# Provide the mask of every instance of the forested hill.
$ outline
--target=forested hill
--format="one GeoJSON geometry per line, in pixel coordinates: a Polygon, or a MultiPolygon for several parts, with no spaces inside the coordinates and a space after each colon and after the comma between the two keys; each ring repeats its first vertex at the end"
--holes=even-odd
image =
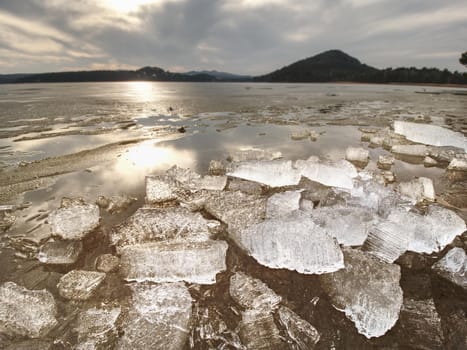
{"type": "Polygon", "coordinates": [[[0,83],[73,82],[138,81],[168,81],[191,82],[224,82],[228,81],[243,82],[251,81],[264,82],[351,82],[374,83],[396,83],[455,84],[467,84],[467,75],[456,72],[434,68],[396,68],[378,69],[362,63],[357,59],[339,50],[331,50],[296,62],[266,75],[254,77],[238,75],[223,72],[211,71],[192,71],[185,73],[175,73],[156,67],[146,67],[136,70],[109,70],[62,72],[31,74],[20,74],[0,75],[0,83]]]}
{"type": "Polygon", "coordinates": [[[269,82],[338,82],[342,81],[355,82],[380,83],[417,83],[452,84],[467,84],[467,76],[457,72],[453,73],[447,70],[441,70],[434,68],[426,68],[418,69],[413,67],[409,68],[396,68],[378,69],[362,63],[357,59],[339,50],[330,50],[308,58],[299,61],[263,76],[255,77],[254,81],[269,82]]]}

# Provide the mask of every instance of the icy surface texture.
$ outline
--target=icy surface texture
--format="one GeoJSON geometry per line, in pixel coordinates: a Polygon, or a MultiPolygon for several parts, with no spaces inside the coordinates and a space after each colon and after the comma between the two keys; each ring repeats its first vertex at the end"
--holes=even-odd
{"type": "Polygon", "coordinates": [[[234,166],[233,170],[227,173],[229,176],[257,182],[272,187],[277,187],[297,185],[300,181],[301,175],[296,169],[292,168],[292,161],[288,160],[289,161],[252,161],[239,163],[234,166]]]}
{"type": "Polygon", "coordinates": [[[378,163],[377,164],[379,168],[387,170],[391,168],[395,161],[395,159],[393,155],[380,155],[378,159],[378,163]]]}
{"type": "Polygon", "coordinates": [[[266,313],[254,310],[248,310],[242,313],[242,319],[239,324],[239,334],[240,338],[247,349],[264,350],[284,350],[288,349],[287,344],[280,334],[280,332],[275,323],[272,313],[266,313]]]}
{"type": "Polygon", "coordinates": [[[358,332],[369,338],[382,336],[393,327],[398,319],[402,303],[402,290],[399,285],[400,275],[400,267],[394,264],[387,264],[367,253],[347,248],[344,250],[345,262],[345,268],[336,272],[319,276],[323,287],[329,296],[335,308],[344,312],[347,317],[354,322],[358,332]]]}
{"type": "Polygon", "coordinates": [[[190,283],[207,284],[212,284],[216,282],[216,274],[226,269],[225,259],[228,246],[225,241],[217,241],[210,240],[201,242],[166,242],[139,244],[126,246],[121,250],[121,270],[124,276],[127,281],[136,281],[140,282],[144,281],[161,282],[172,282],[185,281],[190,283]]]}
{"type": "Polygon", "coordinates": [[[308,160],[296,160],[295,166],[303,176],[313,181],[315,181],[327,186],[338,187],[348,189],[353,189],[353,178],[357,176],[357,172],[354,166],[349,162],[345,161],[341,161],[330,165],[308,160]]]}
{"type": "Polygon", "coordinates": [[[104,254],[99,256],[96,260],[96,270],[102,272],[108,273],[109,272],[115,271],[118,267],[120,262],[119,258],[111,254],[104,254]]]}
{"type": "Polygon", "coordinates": [[[289,215],[292,212],[300,208],[299,204],[301,196],[301,191],[287,191],[285,192],[277,193],[268,198],[266,206],[266,216],[269,218],[285,216],[289,215]]]}
{"type": "Polygon", "coordinates": [[[195,188],[198,190],[203,190],[220,191],[224,189],[227,183],[227,176],[215,176],[207,175],[197,180],[194,183],[195,188]]]}
{"type": "Polygon", "coordinates": [[[185,208],[180,207],[162,208],[143,208],[139,209],[125,222],[117,227],[112,233],[111,239],[113,244],[119,249],[127,245],[172,239],[200,241],[209,239],[210,235],[209,228],[209,220],[204,219],[200,213],[194,213],[185,208]]]}
{"type": "Polygon", "coordinates": [[[320,338],[318,331],[310,324],[301,318],[295,313],[287,307],[281,306],[278,311],[278,315],[279,321],[285,330],[288,336],[295,345],[292,349],[301,350],[312,350],[318,342],[320,338]]]}
{"type": "Polygon", "coordinates": [[[241,247],[261,264],[271,268],[284,268],[306,274],[318,274],[330,272],[343,268],[343,255],[336,241],[309,218],[299,214],[279,219],[269,219],[261,223],[253,225],[240,232],[234,238],[241,247]]]}
{"type": "Polygon", "coordinates": [[[449,163],[447,170],[467,171],[467,159],[455,158],[449,163]]]}
{"type": "Polygon", "coordinates": [[[36,338],[44,336],[53,328],[57,325],[56,315],[57,311],[53,296],[46,290],[29,290],[12,282],[5,282],[0,287],[0,333],[5,333],[9,335],[17,335],[32,338],[36,338]]]}
{"type": "Polygon", "coordinates": [[[99,213],[99,209],[97,205],[91,204],[74,203],[69,206],[60,208],[54,211],[49,215],[48,219],[53,235],[59,236],[63,239],[75,240],[79,240],[85,237],[85,235],[94,229],[98,226],[100,217],[99,213]]]}
{"type": "Polygon", "coordinates": [[[400,316],[400,328],[402,329],[405,336],[405,343],[413,348],[426,350],[439,349],[443,349],[443,334],[441,326],[441,320],[438,314],[433,299],[423,300],[404,299],[400,316]]]}
{"type": "Polygon", "coordinates": [[[106,343],[109,339],[109,337],[117,335],[116,324],[118,318],[121,312],[121,307],[116,307],[118,308],[106,309],[91,308],[80,313],[77,318],[76,331],[78,334],[78,341],[83,349],[88,345],[92,345],[96,347],[100,344],[106,343]]]}
{"type": "Polygon", "coordinates": [[[6,210],[1,210],[0,208],[0,233],[8,231],[13,224],[15,223],[16,219],[14,215],[9,212],[11,210],[10,208],[6,206],[6,210]]]}
{"type": "Polygon", "coordinates": [[[205,203],[205,210],[216,218],[228,225],[229,233],[237,232],[253,224],[258,223],[263,220],[266,214],[266,199],[258,196],[245,194],[239,191],[233,192],[225,192],[211,195],[205,203]]]}
{"type": "Polygon", "coordinates": [[[403,182],[398,185],[398,190],[401,194],[406,196],[412,199],[417,202],[424,200],[433,201],[435,200],[435,192],[432,180],[428,178],[424,177],[419,177],[421,178],[414,179],[408,182],[403,182]]]}
{"type": "Polygon", "coordinates": [[[234,162],[241,162],[255,160],[264,160],[269,161],[278,159],[282,157],[281,152],[272,152],[272,151],[255,148],[248,148],[244,149],[231,153],[228,158],[234,162]]]}
{"type": "Polygon", "coordinates": [[[368,236],[368,230],[376,219],[374,215],[366,208],[354,206],[335,206],[333,207],[322,207],[314,209],[310,212],[311,217],[315,223],[323,228],[332,236],[337,239],[338,243],[347,246],[355,246],[362,245],[368,236]]]}
{"type": "Polygon", "coordinates": [[[424,157],[429,154],[428,153],[428,148],[424,145],[395,145],[391,147],[391,152],[394,153],[402,155],[418,157],[424,157]]]}
{"type": "Polygon", "coordinates": [[[59,293],[63,298],[75,300],[86,300],[90,298],[94,292],[99,286],[103,281],[105,277],[105,273],[92,271],[77,270],[73,270],[68,273],[62,276],[57,286],[59,293]]]}
{"type": "Polygon", "coordinates": [[[242,272],[238,272],[232,276],[231,275],[230,282],[229,293],[233,300],[246,309],[262,310],[266,312],[276,309],[282,298],[278,295],[263,282],[257,279],[251,277],[242,272]]]}
{"type": "Polygon", "coordinates": [[[224,163],[221,161],[215,160],[211,160],[209,164],[208,173],[208,174],[216,176],[220,176],[225,175],[226,171],[226,167],[224,163]]]}
{"type": "Polygon", "coordinates": [[[466,225],[463,219],[458,216],[454,211],[433,205],[428,208],[426,215],[421,215],[394,211],[388,219],[394,222],[398,222],[405,226],[406,231],[412,230],[413,234],[409,245],[408,250],[421,253],[428,253],[439,252],[447,245],[453,241],[455,237],[463,233],[466,229],[466,225]]]}
{"type": "Polygon", "coordinates": [[[369,159],[369,151],[365,149],[356,147],[348,147],[346,150],[346,157],[345,155],[346,160],[353,162],[362,163],[368,163],[369,159]]]}
{"type": "Polygon", "coordinates": [[[412,141],[435,146],[452,146],[460,148],[467,152],[467,139],[461,133],[455,132],[445,128],[433,125],[424,124],[399,121],[394,121],[394,129],[395,133],[403,135],[408,139],[412,141]]]}
{"type": "Polygon", "coordinates": [[[177,190],[177,185],[176,181],[172,178],[166,175],[159,176],[146,176],[146,202],[151,203],[159,203],[173,200],[177,199],[177,195],[176,188],[177,190]]]}
{"type": "Polygon", "coordinates": [[[413,234],[409,229],[409,231],[402,225],[396,222],[385,221],[379,223],[371,228],[367,239],[364,244],[363,249],[368,252],[386,262],[391,263],[398,259],[408,248],[413,234]]]}
{"type": "Polygon", "coordinates": [[[167,284],[151,285],[139,284],[132,286],[132,304],[123,322],[123,327],[125,333],[118,343],[116,348],[123,350],[142,350],[153,349],[176,350],[183,349],[186,342],[187,342],[192,314],[192,298],[186,286],[182,283],[165,283],[167,284]]]}
{"type": "Polygon", "coordinates": [[[48,264],[72,264],[76,262],[82,250],[83,245],[81,241],[56,241],[54,242],[49,242],[43,245],[40,249],[38,255],[38,260],[43,263],[48,264]]]}
{"type": "Polygon", "coordinates": [[[448,251],[449,252],[432,267],[435,272],[442,277],[467,290],[467,257],[465,252],[462,248],[456,247],[448,251]]]}
{"type": "Polygon", "coordinates": [[[116,214],[122,212],[128,208],[133,202],[137,201],[137,198],[125,195],[116,195],[109,198],[104,196],[99,196],[96,201],[96,204],[101,208],[112,214],[116,214]]]}

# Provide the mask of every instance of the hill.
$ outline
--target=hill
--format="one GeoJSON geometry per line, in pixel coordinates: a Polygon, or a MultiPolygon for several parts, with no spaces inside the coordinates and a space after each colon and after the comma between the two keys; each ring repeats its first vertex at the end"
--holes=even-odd
{"type": "Polygon", "coordinates": [[[217,80],[222,81],[247,81],[252,80],[252,77],[247,75],[242,75],[225,72],[222,72],[214,70],[204,70],[202,71],[191,71],[184,73],[184,74],[192,76],[195,75],[200,74],[204,74],[215,77],[217,80]]]}
{"type": "Polygon", "coordinates": [[[457,72],[453,73],[447,70],[441,70],[434,68],[426,68],[418,69],[414,67],[406,68],[405,67],[393,69],[389,68],[381,70],[362,63],[357,59],[339,50],[331,50],[319,54],[296,62],[292,64],[262,76],[255,77],[254,80],[261,82],[337,82],[341,81],[375,83],[417,83],[452,84],[467,84],[467,77],[457,72]]]}

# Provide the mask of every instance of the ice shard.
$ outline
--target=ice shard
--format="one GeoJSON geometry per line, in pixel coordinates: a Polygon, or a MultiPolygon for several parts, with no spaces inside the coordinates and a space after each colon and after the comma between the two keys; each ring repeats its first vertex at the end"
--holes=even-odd
{"type": "Polygon", "coordinates": [[[412,232],[399,223],[388,221],[383,221],[372,227],[369,231],[368,237],[364,244],[363,249],[368,252],[386,262],[391,263],[398,259],[408,248],[412,237],[412,232]]]}
{"type": "Polygon", "coordinates": [[[248,310],[242,313],[242,319],[239,324],[239,334],[240,338],[247,349],[264,350],[284,350],[288,349],[287,344],[280,334],[280,332],[274,321],[272,313],[266,313],[254,310],[248,310]]]}
{"type": "Polygon", "coordinates": [[[309,218],[299,214],[277,219],[269,219],[263,222],[250,226],[233,237],[239,245],[262,265],[272,268],[284,268],[306,274],[321,274],[335,271],[343,268],[343,255],[336,241],[326,232],[309,218]]]}
{"type": "Polygon", "coordinates": [[[51,293],[46,290],[30,290],[18,285],[13,282],[5,282],[0,287],[0,333],[5,333],[12,336],[17,335],[32,338],[38,338],[47,335],[58,323],[56,319],[57,311],[55,301],[51,293]]]}
{"type": "Polygon", "coordinates": [[[346,206],[339,205],[331,207],[321,207],[314,209],[309,213],[314,222],[323,228],[341,244],[345,246],[355,246],[362,245],[368,236],[368,230],[376,220],[374,214],[370,212],[367,208],[355,206],[346,206]]]}
{"type": "Polygon", "coordinates": [[[327,186],[337,187],[347,189],[353,189],[353,178],[357,176],[357,172],[354,166],[350,163],[346,161],[342,161],[338,163],[330,164],[324,164],[314,161],[296,160],[295,166],[303,176],[313,181],[318,182],[327,186]]]}
{"type": "Polygon", "coordinates": [[[76,270],[72,270],[66,274],[61,277],[59,282],[57,286],[60,296],[67,299],[78,300],[85,300],[89,299],[105,278],[105,273],[93,271],[76,270]]]}
{"type": "Polygon", "coordinates": [[[49,215],[48,220],[53,234],[67,240],[79,240],[83,238],[91,231],[96,228],[99,224],[100,215],[98,206],[94,204],[90,204],[74,202],[68,206],[60,208],[54,211],[49,215]]]}
{"type": "Polygon", "coordinates": [[[403,182],[398,185],[398,191],[402,194],[412,199],[417,202],[424,200],[433,201],[435,200],[435,192],[432,180],[428,178],[424,177],[419,178],[415,179],[408,182],[403,182]]]}
{"type": "Polygon", "coordinates": [[[125,246],[135,244],[168,240],[180,240],[203,241],[209,239],[210,235],[209,220],[204,219],[200,213],[194,213],[187,209],[182,207],[158,208],[144,207],[139,209],[125,222],[121,224],[112,232],[111,239],[112,243],[117,246],[118,250],[125,246]]]}
{"type": "Polygon", "coordinates": [[[172,282],[185,281],[190,283],[207,284],[212,284],[216,282],[216,274],[225,270],[226,266],[225,260],[228,246],[225,241],[217,241],[210,240],[198,242],[165,242],[138,244],[125,246],[121,250],[121,270],[124,277],[127,281],[148,281],[160,283],[165,282],[172,282]]]}
{"type": "Polygon", "coordinates": [[[160,203],[168,201],[176,200],[178,198],[177,193],[178,184],[176,182],[172,177],[166,175],[162,175],[158,176],[146,176],[146,203],[160,203]]]}
{"type": "Polygon", "coordinates": [[[369,151],[363,148],[355,147],[348,147],[346,150],[346,160],[353,162],[359,166],[360,166],[364,167],[369,161],[369,151]]]}
{"type": "Polygon", "coordinates": [[[285,192],[277,193],[268,198],[266,206],[266,216],[270,218],[275,217],[287,216],[294,211],[300,208],[299,204],[301,196],[301,191],[287,191],[285,192]]]}
{"type": "Polygon", "coordinates": [[[239,305],[246,309],[262,310],[266,312],[271,312],[277,308],[282,299],[279,295],[278,295],[263,282],[257,279],[251,277],[242,272],[238,272],[231,276],[230,281],[229,294],[239,305]]]}
{"type": "Polygon", "coordinates": [[[72,264],[76,262],[82,250],[83,245],[81,241],[54,241],[45,243],[40,249],[38,255],[38,260],[43,263],[48,264],[61,264],[65,265],[68,264],[72,264]]]}
{"type": "Polygon", "coordinates": [[[102,308],[91,308],[81,312],[77,318],[75,329],[78,335],[78,348],[98,348],[98,346],[106,343],[110,337],[117,336],[116,322],[121,312],[121,308],[119,307],[106,309],[102,308]]]}
{"type": "Polygon", "coordinates": [[[460,148],[467,152],[467,140],[463,134],[438,126],[426,124],[415,123],[400,121],[394,121],[394,129],[395,133],[403,135],[409,140],[420,143],[436,146],[452,146],[460,148]]]}
{"type": "Polygon", "coordinates": [[[359,333],[369,338],[382,336],[393,327],[398,319],[403,299],[403,293],[399,285],[400,275],[400,266],[383,262],[367,253],[345,247],[344,251],[345,261],[345,268],[336,272],[325,274],[320,276],[321,283],[331,300],[334,307],[343,312],[355,325],[359,333]]]}
{"type": "Polygon", "coordinates": [[[260,183],[272,187],[277,187],[297,185],[299,182],[301,177],[300,172],[292,167],[292,161],[289,160],[279,161],[256,161],[242,162],[235,165],[231,171],[226,174],[229,176],[239,178],[260,183]]]}
{"type": "Polygon", "coordinates": [[[284,327],[288,337],[297,346],[293,349],[302,350],[310,350],[314,349],[320,338],[318,331],[309,323],[298,316],[298,315],[288,308],[284,306],[281,306],[278,311],[278,315],[280,324],[284,327]]]}
{"type": "Polygon", "coordinates": [[[96,270],[100,272],[104,272],[106,273],[115,271],[118,267],[120,263],[120,259],[117,257],[111,254],[104,254],[99,256],[98,256],[95,263],[96,270]]]}
{"type": "Polygon", "coordinates": [[[272,152],[272,151],[255,148],[245,148],[247,149],[242,149],[235,152],[229,155],[229,160],[236,162],[240,162],[256,160],[269,161],[275,160],[281,158],[282,156],[281,152],[272,152]]]}
{"type": "Polygon", "coordinates": [[[225,192],[211,195],[205,203],[205,210],[216,218],[228,225],[229,233],[237,232],[244,228],[256,223],[262,222],[266,214],[266,198],[254,195],[249,195],[239,191],[234,192],[225,192]]]}
{"type": "Polygon", "coordinates": [[[391,152],[397,154],[405,156],[419,157],[423,157],[423,158],[428,155],[428,150],[427,146],[423,145],[395,145],[391,147],[391,152]]]}
{"type": "Polygon", "coordinates": [[[122,325],[125,332],[118,342],[116,348],[120,350],[140,350],[153,349],[178,350],[183,349],[188,339],[188,335],[190,331],[190,324],[192,317],[192,298],[186,286],[182,283],[166,283],[157,285],[136,284],[132,286],[132,302],[130,308],[124,318],[122,325]]]}
{"type": "Polygon", "coordinates": [[[446,255],[435,264],[432,267],[435,272],[442,277],[463,288],[467,290],[467,257],[465,252],[462,248],[456,247],[448,251],[446,255]]]}

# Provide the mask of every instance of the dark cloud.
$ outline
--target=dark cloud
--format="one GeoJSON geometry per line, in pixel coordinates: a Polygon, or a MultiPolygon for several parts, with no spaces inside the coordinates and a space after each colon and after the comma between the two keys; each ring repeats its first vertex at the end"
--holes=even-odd
{"type": "Polygon", "coordinates": [[[457,60],[461,52],[466,50],[465,41],[467,34],[467,5],[464,0],[441,1],[364,0],[313,1],[305,0],[288,1],[282,0],[183,0],[125,1],[102,0],[98,1],[36,0],[8,1],[0,0],[0,72],[43,71],[89,68],[139,67],[146,65],[156,65],[171,70],[216,69],[241,73],[260,74],[328,49],[340,48],[368,64],[378,67],[399,66],[434,66],[442,68],[462,69],[457,60]],[[139,7],[119,9],[121,4],[140,3],[139,7]]]}

